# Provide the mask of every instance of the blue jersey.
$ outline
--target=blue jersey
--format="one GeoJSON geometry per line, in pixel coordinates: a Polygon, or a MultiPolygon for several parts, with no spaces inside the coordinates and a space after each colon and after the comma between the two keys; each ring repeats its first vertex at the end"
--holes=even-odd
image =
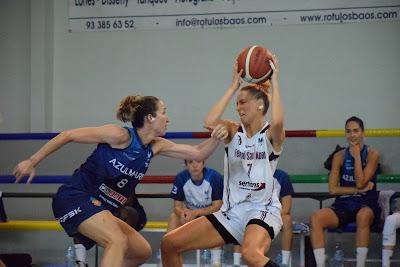
{"type": "Polygon", "coordinates": [[[179,201],[183,201],[187,208],[192,209],[198,209],[207,207],[211,205],[213,201],[218,200],[222,200],[223,194],[223,179],[221,174],[214,170],[205,167],[203,170],[203,180],[199,183],[197,183],[191,179],[191,176],[188,170],[185,170],[177,174],[171,193],[171,197],[175,200],[179,201]]]}
{"type": "Polygon", "coordinates": [[[279,187],[280,185],[279,194],[280,198],[290,195],[291,197],[294,193],[294,190],[288,174],[282,170],[278,169],[276,169],[273,176],[278,182],[279,187]]]}
{"type": "Polygon", "coordinates": [[[148,168],[153,155],[152,149],[151,145],[144,146],[134,128],[127,128],[131,137],[131,143],[127,148],[123,149],[112,148],[109,144],[101,143],[80,167],[74,173],[71,180],[67,184],[63,185],[62,190],[63,194],[68,196],[77,190],[85,192],[90,196],[104,204],[111,209],[117,208],[124,204],[146,172],[148,168]]]}
{"type": "MultiPolygon", "coordinates": [[[[354,178],[354,159],[351,154],[348,146],[345,151],[345,154],[342,169],[341,167],[340,182],[340,186],[347,187],[356,187],[356,182],[354,178]]],[[[377,174],[376,172],[373,177],[370,181],[374,183],[374,188],[369,191],[352,195],[347,195],[336,197],[339,198],[348,198],[359,199],[360,197],[377,198],[378,194],[376,190],[377,174]]],[[[368,146],[364,145],[360,152],[361,158],[362,169],[364,169],[367,163],[368,150],[368,146]]]]}

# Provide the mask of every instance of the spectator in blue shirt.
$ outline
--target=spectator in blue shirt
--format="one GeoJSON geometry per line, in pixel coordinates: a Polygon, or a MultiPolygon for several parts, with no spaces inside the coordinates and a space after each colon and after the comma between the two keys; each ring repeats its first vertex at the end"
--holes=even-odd
{"type": "MultiPolygon", "coordinates": [[[[219,210],[222,206],[223,188],[223,178],[221,174],[214,170],[206,167],[204,161],[185,160],[186,169],[177,174],[174,184],[171,191],[171,198],[174,199],[174,209],[169,219],[168,226],[168,232],[173,230],[198,217],[210,214],[219,210]]],[[[218,248],[211,250],[211,259],[213,266],[221,266],[221,248],[218,248]]]]}
{"type": "Polygon", "coordinates": [[[219,210],[222,205],[223,187],[223,179],[221,174],[214,170],[206,167],[204,161],[185,160],[185,164],[187,169],[177,174],[174,184],[171,191],[171,198],[174,199],[174,210],[170,217],[168,227],[168,232],[198,217],[212,213],[219,210]]]}

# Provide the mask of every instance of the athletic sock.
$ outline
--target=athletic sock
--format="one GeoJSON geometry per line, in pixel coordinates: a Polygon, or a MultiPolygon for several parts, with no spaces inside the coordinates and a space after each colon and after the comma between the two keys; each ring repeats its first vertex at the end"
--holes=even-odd
{"type": "Polygon", "coordinates": [[[356,250],[356,261],[357,259],[356,267],[364,267],[365,265],[366,260],[368,251],[368,248],[366,247],[357,247],[356,250]]]}
{"type": "Polygon", "coordinates": [[[212,266],[221,266],[221,262],[222,250],[220,249],[212,249],[211,252],[211,262],[212,266]]]}
{"type": "Polygon", "coordinates": [[[282,265],[285,265],[291,267],[291,251],[283,250],[282,251],[282,265]]]}
{"type": "Polygon", "coordinates": [[[234,252],[233,255],[233,265],[235,265],[239,266],[241,261],[241,253],[238,252],[234,252]]]}
{"type": "Polygon", "coordinates": [[[393,254],[393,250],[387,249],[382,249],[382,267],[390,267],[390,260],[393,254]]]}
{"type": "Polygon", "coordinates": [[[76,260],[82,262],[86,264],[86,251],[85,247],[81,244],[75,244],[74,246],[75,248],[76,260]]]}
{"type": "Polygon", "coordinates": [[[319,267],[325,267],[325,248],[318,248],[313,250],[316,263],[316,266],[319,267]]]}

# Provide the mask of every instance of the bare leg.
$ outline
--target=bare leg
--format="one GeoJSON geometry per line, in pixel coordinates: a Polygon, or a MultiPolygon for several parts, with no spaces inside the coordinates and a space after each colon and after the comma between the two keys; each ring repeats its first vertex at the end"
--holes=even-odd
{"type": "Polygon", "coordinates": [[[282,250],[284,250],[291,251],[292,247],[292,235],[293,237],[292,228],[292,219],[290,214],[284,214],[286,215],[282,215],[283,226],[282,231],[281,244],[282,250]]]}
{"type": "Polygon", "coordinates": [[[169,232],[181,226],[182,226],[182,225],[177,215],[173,212],[170,216],[168,223],[168,224],[167,232],[169,232]]]}
{"type": "Polygon", "coordinates": [[[163,238],[161,244],[163,267],[178,267],[182,266],[181,253],[189,250],[205,248],[211,248],[221,246],[225,243],[223,239],[218,232],[208,220],[204,217],[200,217],[166,234],[163,238]]]}
{"type": "Polygon", "coordinates": [[[269,250],[272,241],[269,235],[267,230],[263,227],[259,225],[255,224],[251,224],[246,227],[244,236],[243,243],[241,247],[243,259],[249,267],[260,267],[265,266],[266,263],[269,262],[269,258],[265,256],[265,252],[269,250]]]}
{"type": "Polygon", "coordinates": [[[356,247],[368,247],[369,243],[370,235],[370,227],[373,223],[374,215],[373,211],[368,207],[363,207],[357,212],[356,221],[357,226],[356,235],[356,247]]]}
{"type": "Polygon", "coordinates": [[[101,266],[124,266],[126,260],[132,263],[136,266],[142,263],[151,256],[151,247],[143,237],[137,232],[124,222],[113,215],[108,211],[103,211],[94,215],[80,224],[78,228],[79,232],[88,237],[104,248],[104,253],[102,259],[101,266]]]}
{"type": "Polygon", "coordinates": [[[339,221],[336,215],[332,209],[328,208],[324,208],[314,213],[311,217],[311,228],[310,237],[312,245],[314,249],[320,248],[324,248],[325,246],[324,233],[324,229],[329,228],[337,228],[339,224],[339,221]]]}

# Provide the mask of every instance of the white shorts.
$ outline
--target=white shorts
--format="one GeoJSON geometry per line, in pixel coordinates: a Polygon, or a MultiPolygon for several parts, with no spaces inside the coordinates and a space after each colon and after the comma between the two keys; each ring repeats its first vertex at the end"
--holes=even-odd
{"type": "Polygon", "coordinates": [[[282,226],[282,221],[280,211],[281,210],[275,207],[262,205],[248,202],[244,202],[236,205],[228,211],[224,212],[220,210],[212,214],[207,216],[209,220],[224,239],[226,243],[234,243],[241,244],[243,240],[245,230],[248,224],[257,224],[265,228],[268,232],[271,238],[272,239],[278,235],[282,226]]]}

